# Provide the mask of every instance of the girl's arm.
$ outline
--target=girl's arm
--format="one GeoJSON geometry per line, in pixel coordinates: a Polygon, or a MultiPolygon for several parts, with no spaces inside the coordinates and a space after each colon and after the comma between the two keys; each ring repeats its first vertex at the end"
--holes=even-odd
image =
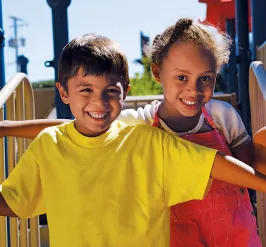
{"type": "Polygon", "coordinates": [[[250,188],[262,192],[266,192],[266,176],[256,171],[251,167],[240,161],[232,157],[227,155],[223,155],[222,153],[218,152],[216,156],[214,161],[213,166],[211,173],[211,177],[219,180],[240,186],[250,188]]]}
{"type": "Polygon", "coordinates": [[[7,120],[0,122],[0,138],[2,137],[9,136],[13,136],[31,139],[34,139],[44,128],[52,126],[61,124],[71,120],[61,119],[38,119],[34,120],[16,121],[11,121],[7,120]]]}
{"type": "Polygon", "coordinates": [[[234,149],[233,154],[234,157],[239,160],[247,164],[252,164],[254,155],[254,144],[251,140],[249,143],[243,146],[243,145],[234,149]]]}

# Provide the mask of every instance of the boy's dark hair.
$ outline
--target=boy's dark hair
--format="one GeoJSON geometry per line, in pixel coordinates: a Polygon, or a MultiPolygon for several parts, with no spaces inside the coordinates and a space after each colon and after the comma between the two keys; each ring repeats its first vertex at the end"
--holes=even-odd
{"type": "Polygon", "coordinates": [[[126,55],[122,51],[116,42],[113,41],[106,37],[100,36],[93,34],[87,34],[80,37],[74,39],[64,47],[59,60],[58,67],[58,79],[60,84],[67,90],[68,80],[76,75],[81,67],[83,70],[84,76],[88,75],[101,76],[110,76],[110,78],[114,78],[121,83],[125,91],[129,84],[128,65],[126,55]]]}
{"type": "Polygon", "coordinates": [[[187,42],[193,43],[202,47],[212,55],[215,60],[218,71],[224,64],[228,62],[230,52],[231,38],[224,33],[220,32],[214,27],[209,25],[197,23],[193,23],[193,20],[188,18],[182,18],[177,21],[175,25],[169,26],[163,33],[156,36],[154,40],[151,48],[147,47],[146,50],[147,56],[150,57],[151,63],[161,65],[162,61],[168,54],[169,50],[172,46],[178,42],[187,42]]]}

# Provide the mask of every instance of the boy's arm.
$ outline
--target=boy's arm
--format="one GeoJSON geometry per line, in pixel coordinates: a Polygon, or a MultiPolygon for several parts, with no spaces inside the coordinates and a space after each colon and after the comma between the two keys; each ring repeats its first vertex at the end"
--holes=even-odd
{"type": "Polygon", "coordinates": [[[3,182],[0,186],[0,191],[1,195],[4,199],[4,202],[1,197],[0,207],[1,215],[12,216],[16,215],[22,218],[28,218],[45,213],[45,206],[43,198],[43,193],[41,181],[40,156],[40,148],[43,152],[45,146],[48,145],[49,147],[49,134],[45,133],[40,135],[30,144],[30,145],[23,155],[20,159],[18,163],[8,176],[3,182]],[[40,143],[46,134],[47,138],[43,140],[44,146],[40,147],[40,143]]]}
{"type": "Polygon", "coordinates": [[[235,149],[233,153],[236,158],[242,161],[247,164],[249,164],[256,170],[266,175],[266,127],[265,127],[261,129],[254,135],[253,141],[249,143],[248,144],[235,149]]]}
{"type": "Polygon", "coordinates": [[[61,124],[71,120],[63,119],[38,119],[34,120],[16,121],[11,121],[7,120],[0,122],[0,138],[2,137],[9,136],[13,136],[31,139],[33,139],[44,129],[48,127],[61,124]]]}
{"type": "Polygon", "coordinates": [[[263,173],[264,174],[266,174],[266,126],[262,128],[254,135],[253,143],[254,141],[253,147],[253,151],[254,155],[253,160],[253,168],[263,173]]]}
{"type": "Polygon", "coordinates": [[[1,193],[0,194],[0,216],[16,217],[18,216],[9,208],[9,207],[3,197],[1,193]]]}
{"type": "Polygon", "coordinates": [[[256,134],[255,132],[254,139],[254,143],[259,144],[266,147],[266,126],[262,128],[258,131],[257,132],[256,134]]]}
{"type": "Polygon", "coordinates": [[[166,201],[168,206],[195,199],[203,199],[210,177],[233,184],[254,189],[259,191],[266,192],[266,176],[256,171],[251,167],[244,163],[232,157],[216,151],[216,150],[193,144],[181,139],[175,139],[171,136],[169,136],[168,140],[164,142],[164,181],[166,201]]]}
{"type": "Polygon", "coordinates": [[[211,177],[215,179],[227,182],[233,184],[241,186],[250,188],[262,192],[266,192],[266,176],[255,170],[251,167],[244,163],[232,157],[227,155],[223,155],[222,153],[218,152],[216,155],[211,172],[211,177]]]}

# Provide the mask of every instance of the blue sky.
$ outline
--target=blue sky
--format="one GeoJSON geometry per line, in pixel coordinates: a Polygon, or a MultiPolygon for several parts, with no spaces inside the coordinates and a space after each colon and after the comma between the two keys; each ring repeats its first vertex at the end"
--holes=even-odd
{"type": "MultiPolygon", "coordinates": [[[[195,0],[127,0],[73,0],[68,8],[69,36],[70,40],[77,36],[91,32],[103,35],[113,39],[118,42],[127,55],[129,62],[129,70],[131,77],[137,72],[142,72],[142,67],[134,63],[134,59],[140,58],[140,30],[152,38],[158,33],[162,32],[166,27],[176,22],[179,17],[190,17],[194,19],[204,20],[206,15],[206,5],[195,0]]],[[[51,10],[46,1],[47,0],[2,0],[3,8],[3,22],[7,41],[13,37],[12,21],[9,16],[15,16],[24,20],[28,26],[19,27],[18,36],[26,39],[26,46],[19,48],[19,54],[27,55],[30,61],[28,67],[28,74],[31,81],[45,80],[54,78],[54,72],[53,68],[45,68],[44,61],[53,59],[53,42],[52,31],[51,10]]],[[[16,72],[15,61],[15,50],[10,48],[6,41],[5,54],[6,81],[16,72]]]]}

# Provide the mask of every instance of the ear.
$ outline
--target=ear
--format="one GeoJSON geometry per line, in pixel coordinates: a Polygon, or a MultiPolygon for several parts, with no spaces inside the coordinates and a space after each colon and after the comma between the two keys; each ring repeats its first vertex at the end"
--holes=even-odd
{"type": "Polygon", "coordinates": [[[59,92],[60,96],[60,97],[65,104],[69,104],[69,98],[67,93],[64,87],[58,82],[56,82],[56,86],[59,92]]]}
{"type": "Polygon", "coordinates": [[[160,77],[160,69],[158,65],[153,63],[152,65],[151,63],[151,67],[152,73],[154,77],[157,82],[161,82],[160,77]]]}
{"type": "Polygon", "coordinates": [[[130,83],[124,93],[123,99],[125,100],[126,97],[131,87],[130,83]]]}

